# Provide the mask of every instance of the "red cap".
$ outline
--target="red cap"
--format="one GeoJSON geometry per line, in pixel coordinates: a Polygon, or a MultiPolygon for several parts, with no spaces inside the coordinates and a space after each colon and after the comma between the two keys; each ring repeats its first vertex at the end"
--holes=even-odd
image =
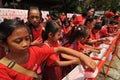
{"type": "Polygon", "coordinates": [[[106,18],[110,18],[114,16],[115,14],[112,12],[106,12],[105,15],[106,18]]]}

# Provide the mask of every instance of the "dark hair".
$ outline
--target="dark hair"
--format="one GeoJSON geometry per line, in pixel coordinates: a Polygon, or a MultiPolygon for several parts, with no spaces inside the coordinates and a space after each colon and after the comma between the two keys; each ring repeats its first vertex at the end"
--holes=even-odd
{"type": "Polygon", "coordinates": [[[88,34],[87,32],[88,28],[86,26],[82,25],[83,26],[74,27],[72,30],[72,32],[68,39],[69,40],[69,44],[70,43],[74,42],[75,39],[83,37],[85,38],[88,34]]]}
{"type": "Polygon", "coordinates": [[[38,10],[40,13],[40,17],[42,17],[42,14],[38,7],[35,7],[33,6],[29,8],[28,11],[28,18],[30,14],[31,9],[32,10],[38,10]]]}
{"type": "Polygon", "coordinates": [[[109,20],[108,18],[103,17],[101,18],[102,24],[103,27],[104,25],[108,24],[109,20]]]}
{"type": "Polygon", "coordinates": [[[66,25],[66,21],[69,25],[70,27],[70,21],[67,17],[65,20],[64,18],[63,25],[67,26],[66,25]]]}
{"type": "Polygon", "coordinates": [[[117,24],[120,23],[116,20],[112,20],[108,23],[111,24],[117,24]]]}
{"type": "Polygon", "coordinates": [[[118,19],[120,16],[118,15],[116,15],[112,18],[114,19],[118,19]]]}
{"type": "Polygon", "coordinates": [[[45,30],[43,38],[43,41],[47,40],[49,32],[50,34],[50,31],[53,35],[54,36],[57,31],[61,29],[61,27],[57,24],[55,20],[50,20],[52,21],[48,21],[45,26],[45,30]]]}
{"type": "Polygon", "coordinates": [[[88,16],[84,24],[85,25],[87,25],[88,22],[92,22],[95,18],[94,16],[88,16]]]}
{"type": "MultiPolygon", "coordinates": [[[[43,21],[42,14],[38,7],[33,6],[28,9],[28,13],[27,18],[30,18],[29,17],[30,13],[31,10],[35,10],[39,11],[40,15],[39,13],[40,17],[40,21],[43,21]]],[[[30,19],[28,19],[28,23],[27,21],[26,24],[28,28],[30,35],[31,33],[32,39],[31,39],[33,42],[33,37],[32,28],[36,28],[35,27],[29,20],[30,19]]]]}
{"type": "Polygon", "coordinates": [[[10,19],[8,20],[7,20],[1,23],[0,26],[0,40],[4,41],[8,40],[7,39],[12,33],[15,29],[22,26],[27,28],[24,23],[23,20],[15,19],[10,19]]]}
{"type": "Polygon", "coordinates": [[[92,28],[95,29],[100,30],[102,27],[102,23],[100,22],[96,22],[94,27],[92,28]]]}
{"type": "Polygon", "coordinates": [[[33,6],[29,8],[28,11],[28,15],[27,16],[29,17],[31,9],[32,10],[38,10],[39,12],[40,17],[40,21],[42,21],[42,13],[40,9],[37,7],[33,6]]]}
{"type": "Polygon", "coordinates": [[[72,19],[76,19],[75,18],[77,15],[75,13],[73,16],[72,14],[72,19]]]}
{"type": "Polygon", "coordinates": [[[87,16],[87,12],[91,9],[96,9],[94,7],[90,5],[91,6],[87,6],[82,12],[82,16],[85,17],[87,16]]]}

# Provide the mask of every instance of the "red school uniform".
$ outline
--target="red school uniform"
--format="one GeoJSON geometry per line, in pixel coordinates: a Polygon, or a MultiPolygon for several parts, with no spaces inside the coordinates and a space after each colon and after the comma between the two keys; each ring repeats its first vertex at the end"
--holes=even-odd
{"type": "Polygon", "coordinates": [[[86,47],[84,44],[80,43],[80,41],[77,42],[76,50],[80,51],[81,50],[85,49],[86,47]]]}
{"type": "MultiPolygon", "coordinates": [[[[47,57],[51,55],[54,51],[54,49],[52,48],[40,48],[36,46],[33,46],[28,49],[29,53],[29,58],[26,64],[19,64],[25,68],[36,72],[36,71],[39,66],[40,65],[44,62],[42,61],[45,61],[47,57]]],[[[13,70],[7,67],[2,64],[0,64],[0,80],[33,80],[33,78],[29,76],[23,74],[13,70]]]]}
{"type": "Polygon", "coordinates": [[[60,19],[63,21],[65,18],[66,20],[66,15],[60,15],[60,19]]]}
{"type": "Polygon", "coordinates": [[[114,31],[114,27],[109,27],[108,32],[110,33],[114,33],[115,29],[114,31]]]}
{"type": "Polygon", "coordinates": [[[100,37],[107,37],[108,35],[108,31],[107,27],[103,26],[100,31],[100,37]]]}
{"type": "MultiPolygon", "coordinates": [[[[90,39],[93,40],[98,40],[99,38],[99,33],[97,33],[93,34],[91,30],[90,33],[90,39]]],[[[99,43],[97,42],[92,45],[96,47],[99,46],[99,43]]]]}
{"type": "MultiPolygon", "coordinates": [[[[59,54],[53,54],[51,55],[50,55],[48,59],[46,61],[46,65],[44,66],[43,75],[43,79],[46,80],[62,80],[62,75],[61,68],[58,66],[57,66],[53,64],[57,61],[61,61],[60,60],[59,54]]],[[[59,41],[54,44],[52,44],[47,41],[44,42],[45,45],[41,46],[45,48],[46,47],[56,47],[61,46],[59,42],[59,41]]]]}
{"type": "Polygon", "coordinates": [[[42,32],[44,29],[44,27],[41,23],[40,25],[40,29],[38,30],[34,30],[36,29],[32,28],[33,38],[33,40],[36,40],[38,37],[41,41],[42,39],[42,32]]]}
{"type": "Polygon", "coordinates": [[[71,32],[72,28],[71,26],[67,27],[65,27],[64,25],[63,30],[64,41],[67,40],[67,39],[69,36],[71,32]]]}
{"type": "Polygon", "coordinates": [[[82,50],[85,48],[86,48],[86,46],[78,41],[79,42],[74,43],[76,42],[70,43],[68,43],[63,46],[69,48],[79,51],[82,50]]]}

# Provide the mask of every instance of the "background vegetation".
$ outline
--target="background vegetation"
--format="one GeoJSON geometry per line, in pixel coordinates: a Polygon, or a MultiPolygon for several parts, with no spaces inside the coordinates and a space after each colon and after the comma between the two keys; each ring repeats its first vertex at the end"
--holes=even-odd
{"type": "Polygon", "coordinates": [[[82,12],[82,10],[86,7],[90,5],[94,6],[96,10],[101,11],[114,11],[112,12],[120,11],[120,0],[59,0],[62,1],[64,5],[63,5],[61,9],[58,10],[60,11],[69,12],[78,13],[82,12]]]}

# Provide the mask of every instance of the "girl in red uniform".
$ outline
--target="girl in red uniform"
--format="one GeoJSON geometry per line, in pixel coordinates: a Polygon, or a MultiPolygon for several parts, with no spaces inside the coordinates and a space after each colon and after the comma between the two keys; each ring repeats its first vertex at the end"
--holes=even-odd
{"type": "MultiPolygon", "coordinates": [[[[76,26],[78,27],[74,27],[72,30],[72,32],[68,39],[64,44],[63,42],[63,46],[73,49],[78,51],[83,52],[83,53],[88,55],[90,52],[95,52],[99,53],[99,50],[95,49],[92,49],[94,48],[87,45],[85,45],[85,41],[86,42],[89,35],[89,29],[85,26],[76,26]]],[[[70,65],[72,66],[63,67],[64,75],[68,74],[74,67],[76,65],[70,65]]]]}
{"type": "Polygon", "coordinates": [[[119,28],[119,24],[118,21],[114,20],[110,20],[109,23],[107,18],[105,18],[104,20],[103,18],[103,23],[106,22],[107,22],[105,25],[103,24],[104,25],[100,31],[100,37],[102,37],[113,36],[117,34],[119,28]]]}
{"type": "Polygon", "coordinates": [[[95,9],[94,7],[90,6],[87,7],[83,10],[82,15],[80,15],[76,16],[74,20],[74,24],[80,25],[84,25],[87,18],[87,17],[92,16],[94,15],[95,9]]]}
{"type": "Polygon", "coordinates": [[[62,12],[62,14],[60,16],[61,21],[63,22],[66,18],[66,16],[64,12],[62,12]]]}
{"type": "MultiPolygon", "coordinates": [[[[64,53],[73,55],[77,57],[83,62],[87,65],[92,69],[94,70],[96,67],[96,65],[94,61],[90,58],[86,56],[79,52],[75,51],[74,50],[62,47],[48,48],[42,48],[35,46],[30,46],[30,41],[31,43],[30,36],[28,30],[28,29],[24,23],[25,22],[23,22],[19,20],[6,20],[0,24],[0,39],[2,42],[2,44],[1,45],[8,49],[8,51],[6,57],[7,59],[12,61],[13,62],[14,62],[20,66],[29,70],[36,72],[37,69],[39,65],[41,65],[48,57],[54,53],[55,54],[59,53],[60,52],[64,52],[64,53]]],[[[11,68],[9,68],[0,62],[0,80],[33,80],[33,77],[24,74],[12,69],[13,66],[14,68],[14,64],[11,68]]],[[[11,63],[10,61],[9,65],[11,63]]]]}
{"type": "Polygon", "coordinates": [[[108,27],[108,33],[113,34],[117,32],[118,28],[118,21],[115,20],[111,20],[108,27]]]}
{"type": "Polygon", "coordinates": [[[102,37],[100,38],[105,37],[109,36],[108,31],[107,29],[109,24],[109,20],[106,18],[104,17],[100,20],[102,20],[102,27],[100,31],[100,37],[102,37]]]}
{"type": "Polygon", "coordinates": [[[106,38],[100,38],[99,30],[100,31],[102,27],[102,26],[101,22],[96,22],[95,26],[93,28],[90,32],[90,37],[88,43],[91,44],[93,45],[91,46],[98,47],[100,43],[106,40],[106,38]]]}
{"type": "Polygon", "coordinates": [[[94,16],[91,16],[87,17],[87,18],[84,25],[85,25],[91,30],[94,26],[96,22],[96,20],[94,16]]]}
{"type": "MultiPolygon", "coordinates": [[[[73,60],[71,55],[70,57],[72,58],[69,58],[65,56],[63,57],[68,59],[66,60],[68,61],[61,61],[60,58],[60,54],[54,54],[50,56],[49,57],[46,61],[46,66],[45,64],[43,72],[42,76],[43,74],[43,79],[46,80],[61,80],[62,78],[62,74],[60,65],[61,66],[66,66],[71,64],[75,64],[79,63],[79,60],[78,59],[73,57],[73,60]]],[[[57,47],[61,46],[60,42],[59,41],[61,31],[61,27],[54,21],[50,21],[46,23],[45,32],[46,30],[46,39],[48,40],[45,40],[44,45],[42,47],[44,48],[49,47],[47,48],[53,47],[57,47]]]]}
{"type": "Polygon", "coordinates": [[[72,26],[70,25],[70,21],[67,19],[65,19],[63,23],[63,37],[64,41],[66,41],[68,37],[71,33],[72,26]]]}
{"type": "Polygon", "coordinates": [[[44,26],[42,22],[41,23],[42,19],[42,14],[39,10],[39,8],[35,7],[31,7],[28,11],[28,19],[27,17],[28,21],[27,23],[26,23],[29,29],[30,34],[32,39],[31,38],[31,42],[32,40],[31,45],[36,45],[34,46],[38,45],[36,46],[41,46],[42,41],[43,43],[42,39],[42,35],[44,31],[44,26]]]}
{"type": "Polygon", "coordinates": [[[86,52],[89,51],[87,52],[91,51],[100,52],[96,50],[94,50],[92,49],[91,48],[86,45],[87,39],[89,36],[89,32],[90,32],[88,28],[85,26],[79,26],[77,27],[73,29],[72,28],[72,32],[70,36],[69,35],[70,39],[69,37],[68,41],[65,41],[67,42],[63,44],[63,46],[71,48],[84,53],[86,50],[86,52]],[[91,49],[87,49],[89,48],[91,49]]]}

